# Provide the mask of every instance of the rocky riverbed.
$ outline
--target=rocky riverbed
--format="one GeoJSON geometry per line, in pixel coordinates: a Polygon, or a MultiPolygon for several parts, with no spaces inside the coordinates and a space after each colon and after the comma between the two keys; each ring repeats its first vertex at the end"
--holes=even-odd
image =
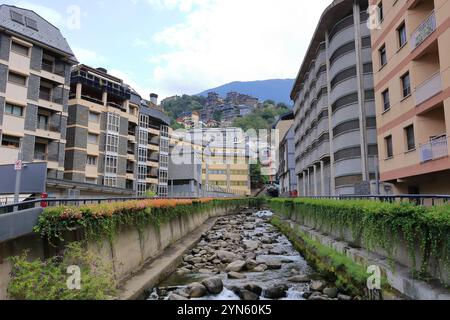
{"type": "Polygon", "coordinates": [[[200,243],[192,250],[183,257],[183,262],[175,273],[151,291],[149,299],[154,300],[253,300],[274,299],[297,300],[350,300],[355,298],[342,294],[332,285],[327,283],[321,276],[314,273],[314,271],[294,248],[287,238],[281,234],[270,223],[271,212],[265,211],[258,211],[254,209],[247,209],[238,215],[219,218],[217,222],[210,232],[204,235],[200,243]]]}

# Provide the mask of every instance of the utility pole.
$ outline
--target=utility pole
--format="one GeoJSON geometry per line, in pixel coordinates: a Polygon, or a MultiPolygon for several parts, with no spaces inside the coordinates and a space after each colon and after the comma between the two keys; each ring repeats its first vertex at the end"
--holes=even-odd
{"type": "MultiPolygon", "coordinates": [[[[15,185],[14,204],[18,204],[19,202],[20,192],[21,178],[23,166],[22,159],[22,151],[23,139],[22,137],[19,141],[19,145],[18,156],[15,166],[16,176],[15,185]]],[[[18,206],[14,206],[13,212],[14,210],[14,212],[18,211],[18,206]]]]}

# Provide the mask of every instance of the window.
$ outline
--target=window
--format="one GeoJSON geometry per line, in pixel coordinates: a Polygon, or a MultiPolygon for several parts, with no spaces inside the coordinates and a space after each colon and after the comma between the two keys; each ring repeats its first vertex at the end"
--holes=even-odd
{"type": "Polygon", "coordinates": [[[145,115],[141,114],[140,117],[140,124],[139,122],[140,127],[145,128],[149,128],[149,117],[145,115]]]}
{"type": "Polygon", "coordinates": [[[9,74],[8,78],[8,82],[23,86],[26,86],[27,81],[27,77],[20,74],[15,73],[10,71],[9,74]]]}
{"type": "Polygon", "coordinates": [[[29,47],[16,42],[12,41],[11,46],[11,51],[21,55],[28,56],[29,56],[29,52],[30,48],[29,47]]]}
{"type": "Polygon", "coordinates": [[[166,155],[160,155],[160,167],[168,168],[169,157],[166,155]]]}
{"type": "Polygon", "coordinates": [[[145,148],[139,148],[138,151],[138,161],[141,162],[147,162],[148,156],[148,150],[145,148]]]}
{"type": "Polygon", "coordinates": [[[119,132],[120,130],[120,116],[116,114],[110,113],[108,113],[108,124],[107,129],[110,131],[115,132],[119,132]]]}
{"type": "Polygon", "coordinates": [[[89,166],[97,166],[97,158],[96,156],[92,156],[88,155],[87,157],[86,164],[89,166]]]}
{"type": "Polygon", "coordinates": [[[91,144],[98,145],[98,135],[90,133],[88,135],[88,144],[91,144]]]}
{"type": "Polygon", "coordinates": [[[31,29],[35,30],[36,31],[40,31],[38,30],[37,21],[32,19],[28,17],[25,17],[26,26],[31,29]]]}
{"type": "Polygon", "coordinates": [[[35,145],[34,156],[34,160],[42,161],[46,161],[47,159],[47,145],[42,143],[36,143],[35,145]]]}
{"type": "Polygon", "coordinates": [[[6,102],[5,109],[5,113],[11,115],[15,116],[19,116],[21,117],[23,116],[23,112],[24,108],[20,106],[14,105],[7,103],[6,102]]]}
{"type": "Polygon", "coordinates": [[[19,137],[3,135],[2,142],[2,146],[14,148],[19,148],[20,146],[20,139],[19,137]]]}
{"type": "Polygon", "coordinates": [[[97,179],[95,178],[90,178],[86,177],[85,180],[86,183],[93,184],[97,184],[97,179]]]}
{"type": "Polygon", "coordinates": [[[386,154],[386,158],[388,159],[393,157],[393,147],[392,136],[389,136],[385,138],[386,154]]]}
{"type": "Polygon", "coordinates": [[[89,122],[98,123],[100,122],[100,115],[98,113],[90,112],[89,113],[89,122]]]}
{"type": "Polygon", "coordinates": [[[386,65],[387,63],[387,56],[386,47],[384,44],[379,50],[380,59],[380,63],[382,67],[386,65]]]}
{"type": "Polygon", "coordinates": [[[54,69],[54,61],[49,58],[44,57],[42,61],[42,68],[43,70],[48,72],[53,73],[54,69]]]}
{"type": "Polygon", "coordinates": [[[140,130],[139,133],[139,144],[142,145],[147,145],[149,141],[149,135],[147,131],[145,130],[140,130]]]}
{"type": "Polygon", "coordinates": [[[145,166],[139,165],[138,168],[138,180],[146,180],[147,176],[147,166],[145,166]]]}
{"type": "Polygon", "coordinates": [[[48,115],[38,114],[37,128],[43,130],[48,130],[48,115]]]}
{"type": "Polygon", "coordinates": [[[414,127],[415,126],[411,125],[406,128],[405,129],[406,141],[407,147],[407,151],[411,151],[415,149],[416,148],[415,141],[414,127]]]}
{"type": "Polygon", "coordinates": [[[47,101],[51,101],[52,99],[52,89],[48,87],[44,86],[40,86],[39,96],[39,100],[40,99],[47,101]]]}
{"type": "Polygon", "coordinates": [[[105,177],[104,180],[104,185],[108,187],[116,187],[117,185],[117,178],[115,177],[105,177]]]}
{"type": "Polygon", "coordinates": [[[108,154],[105,158],[105,172],[108,174],[117,174],[117,170],[118,158],[115,156],[110,156],[108,154]]]}
{"type": "Polygon", "coordinates": [[[119,137],[115,135],[109,134],[108,133],[106,140],[106,152],[118,153],[119,143],[119,137]]]}
{"type": "Polygon", "coordinates": [[[23,19],[23,15],[15,11],[10,10],[12,11],[10,11],[11,15],[11,19],[15,22],[19,23],[23,25],[24,24],[23,19]]]}
{"type": "Polygon", "coordinates": [[[168,172],[164,170],[160,170],[159,173],[159,183],[162,184],[167,184],[168,182],[168,172]]]}
{"type": "Polygon", "coordinates": [[[407,42],[407,38],[406,29],[405,23],[401,23],[403,24],[397,29],[399,42],[399,46],[400,48],[404,46],[407,42]]]}
{"type": "Polygon", "coordinates": [[[402,90],[403,98],[404,98],[408,97],[411,93],[410,80],[410,75],[408,71],[404,76],[401,77],[402,86],[402,90]]]}
{"type": "Polygon", "coordinates": [[[145,195],[147,190],[147,186],[146,183],[138,183],[138,186],[137,187],[139,196],[141,196],[145,195]]]}
{"type": "Polygon", "coordinates": [[[383,92],[382,92],[383,110],[385,111],[389,110],[391,106],[390,105],[390,100],[389,89],[387,89],[383,92]]]}
{"type": "Polygon", "coordinates": [[[384,14],[383,3],[381,0],[380,3],[378,5],[378,20],[380,24],[384,19],[384,14]]]}

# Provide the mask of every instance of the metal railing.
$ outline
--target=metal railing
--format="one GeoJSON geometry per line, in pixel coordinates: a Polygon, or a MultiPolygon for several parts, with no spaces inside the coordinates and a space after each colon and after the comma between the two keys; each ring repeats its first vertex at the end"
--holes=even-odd
{"type": "Polygon", "coordinates": [[[423,43],[437,28],[435,12],[434,9],[429,16],[418,26],[412,34],[411,37],[411,46],[412,50],[416,49],[419,45],[423,43]]]}
{"type": "Polygon", "coordinates": [[[51,125],[44,123],[38,123],[37,125],[37,129],[43,130],[45,131],[56,132],[56,133],[60,132],[60,127],[52,125],[51,125]]]}
{"type": "Polygon", "coordinates": [[[415,101],[417,106],[436,95],[442,91],[442,81],[440,72],[439,71],[435,73],[430,77],[417,86],[415,90],[415,101]]]}
{"type": "Polygon", "coordinates": [[[311,199],[316,199],[339,200],[367,200],[387,202],[409,202],[418,205],[429,205],[448,204],[450,201],[450,195],[382,195],[384,196],[376,195],[341,195],[339,196],[301,196],[298,198],[311,199]]]}
{"type": "Polygon", "coordinates": [[[446,135],[432,139],[430,143],[424,144],[419,146],[421,161],[422,163],[442,158],[448,156],[449,152],[448,151],[448,140],[446,135]]]}

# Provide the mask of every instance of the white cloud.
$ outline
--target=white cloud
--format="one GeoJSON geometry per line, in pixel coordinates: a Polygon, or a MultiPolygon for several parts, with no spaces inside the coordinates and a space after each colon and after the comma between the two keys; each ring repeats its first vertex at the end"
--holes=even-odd
{"type": "MultiPolygon", "coordinates": [[[[308,46],[321,13],[331,0],[302,1],[294,0],[216,0],[202,1],[198,0],[183,5],[193,8],[186,16],[185,22],[171,26],[156,34],[153,39],[157,45],[170,47],[166,53],[149,57],[150,62],[161,62],[153,71],[153,80],[163,92],[174,93],[196,93],[214,86],[237,80],[241,81],[260,80],[274,78],[291,78],[295,77],[302,61],[303,56],[308,46]],[[197,6],[193,7],[194,2],[197,6]]],[[[170,8],[182,5],[183,0],[148,0],[170,8]]]]}
{"type": "MultiPolygon", "coordinates": [[[[192,11],[195,6],[202,5],[206,5],[211,0],[147,0],[148,3],[155,8],[159,10],[172,10],[176,9],[183,12],[188,12],[192,11]]],[[[133,0],[136,1],[138,0],[133,0]]]]}
{"type": "Polygon", "coordinates": [[[80,63],[93,66],[98,66],[106,61],[106,58],[101,55],[98,53],[92,50],[78,47],[72,47],[72,51],[73,50],[76,57],[80,63]]]}

